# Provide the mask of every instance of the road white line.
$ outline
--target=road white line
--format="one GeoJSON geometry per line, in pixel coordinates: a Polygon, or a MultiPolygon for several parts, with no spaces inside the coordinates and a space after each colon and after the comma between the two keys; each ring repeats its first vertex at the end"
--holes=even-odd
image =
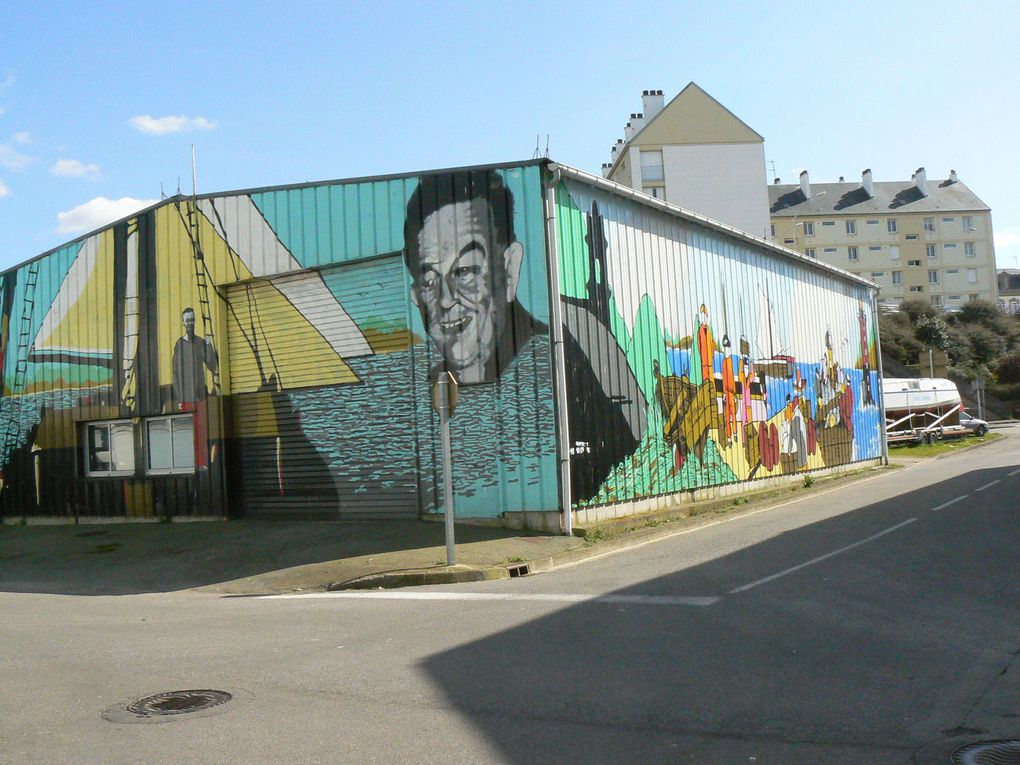
{"type": "Polygon", "coordinates": [[[700,606],[709,606],[719,601],[719,597],[634,595],[614,594],[591,595],[566,593],[480,593],[390,590],[386,591],[343,591],[319,593],[291,594],[261,596],[256,599],[339,599],[362,600],[419,600],[442,601],[521,601],[567,603],[580,603],[585,602],[615,604],[700,606]]]}
{"type": "Polygon", "coordinates": [[[877,539],[915,522],[918,518],[914,517],[874,535],[795,566],[772,575],[741,586],[729,591],[729,594],[737,594],[785,576],[877,539]]]}
{"type": "Polygon", "coordinates": [[[975,492],[980,492],[993,486],[1001,482],[1001,479],[996,479],[976,489],[975,492]]]}
{"type": "Polygon", "coordinates": [[[1011,477],[1016,475],[1020,473],[1020,469],[1017,469],[1007,474],[1007,477],[1011,477]]]}
{"type": "Polygon", "coordinates": [[[956,503],[965,499],[967,495],[962,495],[955,498],[936,507],[932,508],[933,511],[938,511],[946,508],[956,503]]]}

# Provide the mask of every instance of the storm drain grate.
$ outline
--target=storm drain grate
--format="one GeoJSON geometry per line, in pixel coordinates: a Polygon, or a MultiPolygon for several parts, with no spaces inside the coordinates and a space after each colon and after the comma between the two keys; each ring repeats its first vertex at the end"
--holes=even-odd
{"type": "Polygon", "coordinates": [[[508,566],[507,569],[510,577],[512,578],[530,575],[530,567],[527,563],[518,565],[508,566]]]}
{"type": "Polygon", "coordinates": [[[160,693],[141,698],[126,705],[127,711],[133,714],[146,717],[154,716],[181,715],[205,710],[222,705],[233,698],[232,694],[225,691],[205,689],[172,691],[160,693]]]}
{"type": "Polygon", "coordinates": [[[998,740],[968,744],[954,751],[950,758],[951,765],[1020,765],[1020,740],[998,740]]]}

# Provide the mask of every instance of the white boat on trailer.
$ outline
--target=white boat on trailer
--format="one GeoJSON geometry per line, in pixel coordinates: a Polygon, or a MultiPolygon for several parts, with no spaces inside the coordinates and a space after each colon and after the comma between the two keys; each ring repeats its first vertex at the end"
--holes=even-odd
{"type": "Polygon", "coordinates": [[[956,385],[950,380],[942,378],[883,378],[882,385],[885,410],[886,434],[888,443],[933,443],[941,438],[966,436],[971,432],[960,424],[962,401],[956,385]]]}

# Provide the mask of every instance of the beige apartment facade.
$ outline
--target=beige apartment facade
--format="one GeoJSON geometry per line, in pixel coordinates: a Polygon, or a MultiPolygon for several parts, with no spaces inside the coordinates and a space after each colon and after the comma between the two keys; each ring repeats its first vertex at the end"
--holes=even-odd
{"type": "Polygon", "coordinates": [[[919,168],[908,182],[875,182],[869,169],[862,173],[861,182],[811,184],[807,172],[801,174],[798,185],[774,183],[768,187],[771,219],[770,238],[780,244],[880,284],[879,304],[891,308],[909,298],[920,298],[946,311],[957,310],[969,300],[997,300],[996,272],[990,209],[951,172],[947,180],[928,180],[924,168],[919,168]]]}
{"type": "Polygon", "coordinates": [[[767,238],[769,220],[763,137],[752,129],[692,81],[666,105],[660,90],[643,91],[641,113],[632,113],[624,129],[624,135],[611,149],[611,162],[603,165],[603,177],[761,238],[767,238]]]}

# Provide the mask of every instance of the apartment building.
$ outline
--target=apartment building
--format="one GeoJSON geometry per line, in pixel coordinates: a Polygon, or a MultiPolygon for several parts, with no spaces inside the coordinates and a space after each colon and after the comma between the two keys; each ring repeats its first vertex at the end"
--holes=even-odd
{"type": "Polygon", "coordinates": [[[1020,314],[1020,270],[1012,269],[1001,269],[997,272],[998,302],[1000,310],[1012,314],[1020,314]]]}
{"type": "Polygon", "coordinates": [[[976,299],[997,300],[995,258],[990,210],[952,171],[946,180],[928,180],[923,166],[908,181],[874,182],[871,169],[863,171],[860,183],[850,182],[811,184],[807,170],[801,173],[798,184],[781,184],[778,179],[768,187],[771,219],[771,239],[780,244],[880,284],[879,305],[894,306],[908,298],[922,298],[950,312],[965,303],[976,299]]]}
{"type": "Polygon", "coordinates": [[[611,149],[611,162],[603,164],[602,173],[605,178],[762,238],[767,236],[769,220],[763,137],[692,81],[666,105],[662,90],[645,90],[642,95],[642,112],[632,113],[622,136],[611,149]]]}

